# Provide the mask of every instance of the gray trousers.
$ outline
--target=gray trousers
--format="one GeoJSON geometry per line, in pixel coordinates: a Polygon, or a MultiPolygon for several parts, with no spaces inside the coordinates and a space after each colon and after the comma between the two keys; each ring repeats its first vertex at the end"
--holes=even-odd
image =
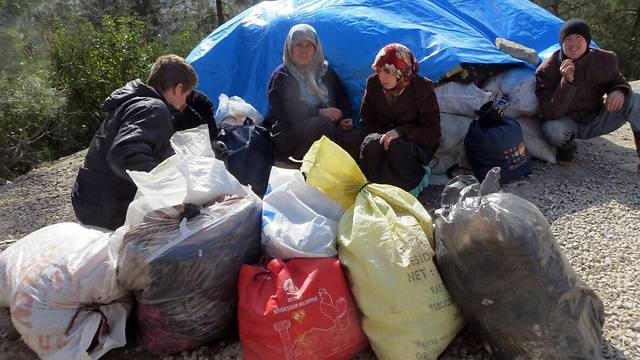
{"type": "Polygon", "coordinates": [[[545,137],[551,145],[560,147],[564,146],[570,141],[575,138],[580,139],[587,139],[610,133],[618,129],[628,121],[631,127],[634,132],[640,131],[640,94],[633,91],[630,95],[625,97],[625,102],[620,110],[613,112],[608,112],[605,107],[590,121],[586,123],[578,123],[568,117],[563,117],[553,120],[548,120],[543,123],[542,130],[545,137]]]}

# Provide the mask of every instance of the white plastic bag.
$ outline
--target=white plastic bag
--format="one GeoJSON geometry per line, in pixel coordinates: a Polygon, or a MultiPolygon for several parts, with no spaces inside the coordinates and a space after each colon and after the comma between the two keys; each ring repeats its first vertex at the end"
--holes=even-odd
{"type": "Polygon", "coordinates": [[[60,223],[43,228],[28,235],[12,245],[0,255],[0,261],[3,265],[8,287],[3,285],[0,301],[3,305],[9,305],[13,324],[25,343],[43,359],[53,360],[96,359],[112,349],[126,345],[125,330],[126,320],[131,308],[131,300],[128,292],[116,283],[116,256],[109,247],[111,232],[102,229],[84,226],[76,223],[60,223]],[[92,350],[88,352],[96,334],[98,342],[92,350]]]}
{"type": "Polygon", "coordinates": [[[437,175],[446,174],[447,170],[456,165],[463,167],[470,167],[467,160],[463,142],[473,118],[466,116],[442,113],[440,115],[440,123],[441,133],[440,144],[432,160],[429,165],[431,167],[433,175],[437,175]]]}
{"type": "Polygon", "coordinates": [[[489,79],[483,86],[484,89],[493,93],[499,98],[507,94],[511,99],[507,105],[503,108],[503,115],[515,118],[521,116],[528,116],[535,115],[538,111],[538,100],[535,94],[535,69],[527,67],[518,67],[505,71],[489,79]]]}
{"type": "Polygon", "coordinates": [[[219,129],[221,124],[238,125],[244,125],[246,117],[251,119],[255,125],[260,125],[263,121],[263,116],[250,104],[240,97],[236,96],[229,97],[224,93],[219,96],[219,104],[214,116],[215,122],[219,129]]]}
{"type": "Polygon", "coordinates": [[[208,130],[205,124],[196,128],[178,132],[172,136],[171,141],[175,154],[157,166],[149,172],[127,171],[138,188],[135,199],[128,207],[125,223],[128,226],[139,224],[146,213],[151,211],[184,203],[193,203],[200,206],[219,195],[246,195],[249,190],[241,185],[235,177],[228,172],[223,162],[215,158],[210,146],[208,130]]]}
{"type": "Polygon", "coordinates": [[[440,112],[445,113],[464,115],[471,116],[475,116],[474,111],[480,108],[481,106],[492,98],[493,94],[478,88],[475,84],[462,84],[454,82],[449,82],[435,88],[435,91],[439,106],[440,112]]]}
{"type": "Polygon", "coordinates": [[[262,245],[269,256],[282,259],[312,257],[333,257],[337,256],[336,242],[338,222],[344,211],[339,204],[314,188],[306,184],[300,171],[274,167],[271,172],[267,193],[263,200],[262,245]]]}
{"type": "Polygon", "coordinates": [[[534,158],[554,164],[556,164],[556,155],[557,149],[549,143],[544,137],[541,128],[541,120],[531,117],[520,117],[516,119],[522,128],[523,138],[527,150],[534,158]]]}

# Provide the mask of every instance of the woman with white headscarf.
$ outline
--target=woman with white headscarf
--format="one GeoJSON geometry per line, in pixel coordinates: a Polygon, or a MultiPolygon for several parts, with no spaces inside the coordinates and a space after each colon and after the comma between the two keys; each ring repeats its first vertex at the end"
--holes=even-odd
{"type": "Polygon", "coordinates": [[[285,43],[283,54],[283,63],[274,70],[268,87],[269,107],[269,121],[272,125],[271,132],[276,150],[276,159],[287,162],[289,158],[302,159],[313,143],[324,135],[344,148],[355,158],[357,158],[362,135],[358,129],[353,129],[353,123],[350,116],[350,100],[337,74],[328,67],[319,38],[314,28],[306,24],[299,24],[291,27],[285,43]]]}

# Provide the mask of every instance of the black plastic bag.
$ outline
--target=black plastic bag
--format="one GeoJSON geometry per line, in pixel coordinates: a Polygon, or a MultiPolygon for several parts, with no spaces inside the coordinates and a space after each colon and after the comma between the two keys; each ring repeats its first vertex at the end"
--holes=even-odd
{"type": "Polygon", "coordinates": [[[254,194],[247,197],[231,196],[201,207],[190,204],[164,208],[147,214],[141,224],[129,228],[123,236],[118,259],[117,275],[119,284],[133,292],[137,302],[136,314],[141,343],[144,348],[154,353],[172,353],[197,347],[218,337],[224,336],[235,318],[237,278],[241,264],[250,264],[258,261],[260,246],[261,203],[254,194]]]}
{"type": "Polygon", "coordinates": [[[561,359],[586,360],[601,359],[602,328],[604,320],[603,305],[597,295],[580,280],[557,244],[544,217],[533,204],[512,194],[498,192],[500,169],[495,167],[480,185],[472,176],[460,176],[452,180],[444,190],[442,197],[443,207],[439,210],[435,228],[436,250],[440,273],[453,299],[462,310],[472,329],[477,330],[482,339],[488,342],[497,359],[561,359]]]}

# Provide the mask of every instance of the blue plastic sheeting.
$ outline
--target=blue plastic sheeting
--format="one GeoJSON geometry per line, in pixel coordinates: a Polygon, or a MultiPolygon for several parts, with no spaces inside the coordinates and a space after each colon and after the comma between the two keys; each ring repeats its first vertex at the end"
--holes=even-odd
{"type": "Polygon", "coordinates": [[[374,57],[383,46],[392,42],[402,43],[413,51],[420,64],[420,74],[436,81],[460,63],[493,64],[522,63],[496,49],[494,45],[496,37],[502,37],[534,49],[542,54],[549,54],[558,48],[558,35],[563,21],[527,0],[460,0],[404,1],[386,0],[319,0],[303,1],[282,0],[263,2],[248,9],[219,27],[192,50],[187,59],[194,67],[199,77],[199,87],[217,105],[219,93],[241,96],[265,116],[268,110],[267,87],[272,72],[282,61],[283,45],[290,27],[299,23],[308,23],[317,30],[327,59],[344,83],[350,96],[356,118],[374,57]]]}

